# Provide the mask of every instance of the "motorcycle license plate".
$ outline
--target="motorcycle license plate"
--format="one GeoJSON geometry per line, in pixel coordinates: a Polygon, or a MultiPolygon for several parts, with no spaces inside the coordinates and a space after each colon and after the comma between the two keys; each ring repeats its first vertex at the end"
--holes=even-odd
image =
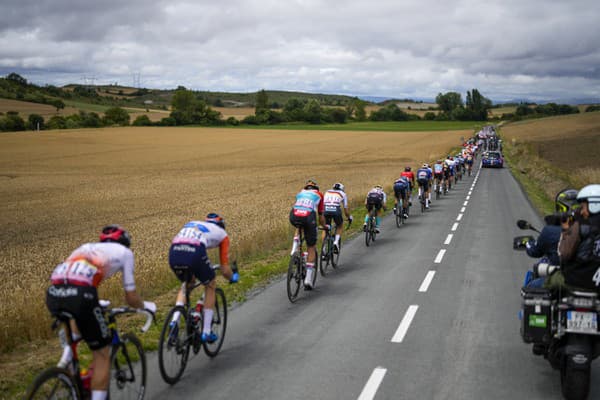
{"type": "Polygon", "coordinates": [[[567,328],[568,330],[584,332],[591,332],[596,333],[598,329],[597,328],[597,314],[589,312],[567,311],[567,328]]]}

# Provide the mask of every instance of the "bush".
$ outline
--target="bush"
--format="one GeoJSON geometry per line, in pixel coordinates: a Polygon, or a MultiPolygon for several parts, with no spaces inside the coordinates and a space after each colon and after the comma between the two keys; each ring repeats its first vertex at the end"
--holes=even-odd
{"type": "Polygon", "coordinates": [[[30,114],[28,118],[28,123],[27,128],[31,130],[37,130],[39,126],[40,131],[44,129],[44,119],[41,115],[35,114],[30,114]]]}
{"type": "Polygon", "coordinates": [[[177,121],[172,117],[163,117],[158,124],[160,126],[175,126],[177,125],[177,121]]]}
{"type": "Polygon", "coordinates": [[[66,120],[64,117],[60,116],[52,116],[48,122],[47,121],[47,125],[48,129],[66,129],[66,120]]]}
{"type": "Polygon", "coordinates": [[[104,124],[108,126],[112,125],[129,126],[130,116],[127,111],[119,107],[111,107],[105,111],[105,114],[103,120],[104,124]]]}
{"type": "Polygon", "coordinates": [[[436,119],[436,114],[433,112],[426,112],[424,115],[423,119],[427,120],[432,121],[436,119]]]}
{"type": "Polygon", "coordinates": [[[229,125],[234,126],[238,126],[240,123],[234,116],[230,117],[226,120],[226,124],[229,125]]]}
{"type": "Polygon", "coordinates": [[[586,108],[584,112],[591,112],[600,111],[600,105],[591,105],[587,107],[586,108]]]}
{"type": "Polygon", "coordinates": [[[242,119],[241,124],[250,125],[259,125],[260,122],[259,122],[258,118],[254,115],[249,115],[242,119]]]}
{"type": "Polygon", "coordinates": [[[133,121],[132,125],[135,126],[152,126],[153,124],[152,122],[147,115],[140,115],[133,121]]]}
{"type": "Polygon", "coordinates": [[[17,114],[19,112],[9,111],[4,117],[0,119],[0,130],[5,131],[21,131],[25,130],[25,121],[17,114]]]}

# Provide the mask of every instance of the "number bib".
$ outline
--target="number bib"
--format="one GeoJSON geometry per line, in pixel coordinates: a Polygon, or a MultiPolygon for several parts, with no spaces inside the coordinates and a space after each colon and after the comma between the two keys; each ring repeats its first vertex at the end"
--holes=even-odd
{"type": "Polygon", "coordinates": [[[68,283],[85,286],[97,286],[97,285],[101,279],[101,274],[98,268],[86,260],[82,259],[69,262],[65,262],[57,266],[51,275],[51,279],[54,284],[68,283]]]}

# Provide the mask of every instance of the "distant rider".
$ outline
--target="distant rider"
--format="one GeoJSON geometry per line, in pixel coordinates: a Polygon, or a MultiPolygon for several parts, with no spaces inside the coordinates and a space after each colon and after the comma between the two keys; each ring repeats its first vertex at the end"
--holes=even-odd
{"type": "MultiPolygon", "coordinates": [[[[326,225],[331,225],[332,219],[336,225],[336,229],[334,243],[334,253],[339,253],[339,242],[343,229],[343,224],[342,209],[348,221],[352,222],[353,218],[348,209],[348,201],[344,185],[338,182],[333,185],[332,189],[328,190],[324,195],[324,214],[326,225]]],[[[325,232],[323,232],[322,239],[323,241],[325,237],[325,232]]]]}
{"type": "Polygon", "coordinates": [[[380,223],[381,219],[380,217],[381,209],[386,210],[386,205],[387,197],[381,185],[375,185],[367,194],[365,201],[365,205],[368,212],[365,216],[365,222],[364,220],[363,230],[366,231],[367,223],[369,218],[369,214],[374,208],[376,211],[376,233],[380,233],[380,223]]]}

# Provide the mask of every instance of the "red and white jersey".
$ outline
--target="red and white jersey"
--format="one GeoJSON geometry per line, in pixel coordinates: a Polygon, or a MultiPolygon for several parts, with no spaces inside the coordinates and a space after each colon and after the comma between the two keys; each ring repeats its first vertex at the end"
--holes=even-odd
{"type": "Polygon", "coordinates": [[[228,265],[229,238],[226,231],[215,223],[202,221],[190,221],[184,225],[184,226],[172,240],[172,244],[188,244],[197,246],[202,245],[209,249],[219,247],[220,251],[220,263],[223,265],[228,265]]]}
{"type": "Polygon", "coordinates": [[[341,207],[346,208],[348,207],[347,196],[344,191],[331,189],[326,192],[324,196],[324,205],[325,211],[337,211],[341,207]]]}
{"type": "Polygon", "coordinates": [[[406,177],[408,179],[412,182],[414,182],[415,178],[415,176],[413,172],[411,171],[405,171],[401,172],[401,174],[402,177],[406,177]]]}
{"type": "Polygon", "coordinates": [[[78,248],[68,257],[66,261],[58,265],[51,274],[51,280],[53,284],[72,284],[82,286],[91,286],[98,287],[101,282],[118,272],[122,272],[123,286],[126,291],[131,291],[135,290],[134,272],[134,256],[131,250],[119,243],[111,242],[101,242],[97,243],[88,243],[83,245],[78,248]]]}

